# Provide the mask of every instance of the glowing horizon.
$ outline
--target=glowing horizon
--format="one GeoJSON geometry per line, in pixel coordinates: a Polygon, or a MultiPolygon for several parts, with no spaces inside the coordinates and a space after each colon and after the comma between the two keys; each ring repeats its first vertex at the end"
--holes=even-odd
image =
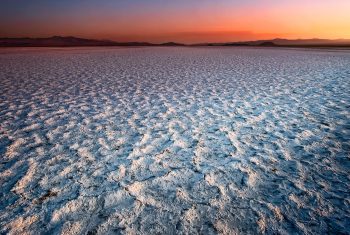
{"type": "Polygon", "coordinates": [[[4,0],[0,12],[0,37],[47,37],[55,35],[80,37],[98,39],[107,39],[117,41],[139,41],[160,42],[173,41],[187,43],[237,41],[282,38],[292,39],[301,38],[325,38],[329,39],[350,38],[350,1],[344,0],[327,1],[311,0],[306,2],[301,0],[290,1],[286,0],[248,0],[243,2],[239,1],[220,0],[215,2],[208,0],[199,1],[193,0],[164,1],[158,0],[150,0],[146,3],[140,0],[124,1],[101,0],[103,1],[86,0],[82,3],[76,0],[48,1],[38,0],[33,3],[21,0],[4,0]]]}

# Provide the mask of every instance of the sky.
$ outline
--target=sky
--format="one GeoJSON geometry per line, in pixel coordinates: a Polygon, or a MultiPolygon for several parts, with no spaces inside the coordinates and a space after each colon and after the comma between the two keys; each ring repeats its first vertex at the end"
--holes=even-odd
{"type": "Polygon", "coordinates": [[[239,41],[278,38],[296,39],[301,38],[321,38],[334,39],[343,38],[350,39],[350,0],[211,0],[57,0],[0,0],[0,37],[49,37],[54,35],[65,36],[72,36],[96,39],[106,39],[118,41],[135,41],[164,42],[173,41],[186,43],[239,41]]]}

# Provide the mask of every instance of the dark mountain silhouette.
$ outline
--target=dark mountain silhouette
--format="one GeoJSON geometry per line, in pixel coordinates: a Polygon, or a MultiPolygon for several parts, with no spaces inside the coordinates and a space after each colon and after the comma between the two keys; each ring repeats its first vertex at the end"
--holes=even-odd
{"type": "Polygon", "coordinates": [[[259,46],[272,47],[276,46],[276,44],[275,43],[271,41],[266,41],[268,42],[263,42],[259,44],[259,46]]]}
{"type": "Polygon", "coordinates": [[[168,43],[163,43],[158,45],[165,46],[184,46],[185,44],[178,43],[174,42],[166,42],[168,43]]]}
{"type": "Polygon", "coordinates": [[[247,41],[243,42],[229,43],[224,43],[225,46],[235,46],[239,45],[252,46],[275,47],[350,47],[350,40],[344,39],[328,40],[330,39],[298,39],[294,40],[286,39],[282,39],[276,38],[278,39],[267,40],[247,41]]]}
{"type": "Polygon", "coordinates": [[[326,47],[333,47],[350,48],[350,40],[346,39],[338,39],[334,40],[324,39],[298,39],[294,40],[286,39],[281,39],[277,38],[277,39],[266,40],[246,41],[235,42],[219,43],[208,43],[194,44],[197,46],[231,46],[235,47],[244,46],[252,47],[250,46],[267,47],[302,47],[309,48],[315,47],[319,48],[326,47]]]}
{"type": "MultiPolygon", "coordinates": [[[[224,46],[249,46],[249,44],[245,43],[225,43],[224,46]]],[[[215,46],[215,44],[208,44],[211,46],[215,46]]]]}
{"type": "Polygon", "coordinates": [[[350,40],[344,39],[337,39],[333,40],[325,39],[316,39],[318,38],[310,39],[297,39],[293,40],[276,38],[277,39],[267,40],[262,40],[247,42],[254,45],[255,44],[259,44],[269,42],[271,42],[277,45],[348,45],[350,44],[350,40]]]}
{"type": "Polygon", "coordinates": [[[113,45],[113,42],[111,41],[96,40],[79,38],[74,37],[70,37],[52,36],[54,37],[44,38],[0,38],[0,46],[17,47],[24,47],[28,46],[29,47],[34,46],[39,47],[44,46],[42,47],[49,46],[55,47],[70,46],[106,46],[113,45]]]}
{"type": "Polygon", "coordinates": [[[181,44],[172,42],[160,44],[156,44],[145,42],[117,42],[106,40],[99,40],[79,38],[75,37],[70,37],[54,36],[47,38],[0,38],[0,46],[3,47],[58,47],[93,46],[180,46],[184,44],[181,44]]]}
{"type": "Polygon", "coordinates": [[[271,40],[244,41],[240,42],[216,43],[206,43],[187,45],[174,42],[169,42],[157,44],[145,42],[118,42],[107,40],[84,39],[84,38],[71,37],[53,36],[54,37],[42,38],[0,38],[0,47],[69,47],[92,46],[238,46],[250,46],[273,47],[335,47],[350,48],[350,40],[344,39],[333,40],[323,39],[299,39],[293,40],[276,38],[271,40]]]}

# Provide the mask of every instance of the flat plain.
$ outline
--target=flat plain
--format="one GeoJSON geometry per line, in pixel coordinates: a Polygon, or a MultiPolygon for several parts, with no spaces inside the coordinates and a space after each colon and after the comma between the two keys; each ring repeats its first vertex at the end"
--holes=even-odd
{"type": "Polygon", "coordinates": [[[150,48],[64,48],[1,49],[0,55],[0,233],[19,234],[217,234],[350,234],[350,51],[336,50],[198,47],[150,48]]]}

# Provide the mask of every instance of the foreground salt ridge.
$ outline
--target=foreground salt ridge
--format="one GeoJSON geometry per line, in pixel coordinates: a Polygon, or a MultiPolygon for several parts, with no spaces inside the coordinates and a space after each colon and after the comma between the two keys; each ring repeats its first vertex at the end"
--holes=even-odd
{"type": "Polygon", "coordinates": [[[40,233],[89,234],[138,233],[148,234],[159,233],[247,234],[265,233],[300,234],[349,233],[350,222],[350,180],[349,176],[350,124],[350,54],[346,52],[330,52],[293,50],[196,48],[136,48],[138,49],[92,50],[87,49],[55,51],[45,50],[0,54],[0,178],[1,182],[0,221],[1,232],[13,234],[27,232],[34,234],[40,233]]]}

